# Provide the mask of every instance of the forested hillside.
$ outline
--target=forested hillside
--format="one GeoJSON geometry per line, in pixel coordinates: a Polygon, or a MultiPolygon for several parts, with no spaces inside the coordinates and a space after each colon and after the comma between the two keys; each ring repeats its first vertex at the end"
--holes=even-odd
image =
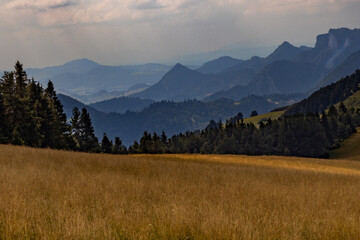
{"type": "Polygon", "coordinates": [[[346,99],[360,89],[360,70],[357,70],[353,75],[347,76],[343,78],[339,81],[330,85],[326,86],[315,92],[307,98],[289,107],[285,113],[286,115],[290,115],[298,113],[302,113],[305,114],[309,112],[314,113],[320,113],[327,109],[330,105],[335,104],[346,99]]]}
{"type": "Polygon", "coordinates": [[[339,143],[348,137],[356,131],[355,126],[360,126],[360,109],[347,109],[342,103],[338,110],[333,107],[329,113],[321,116],[314,114],[303,115],[299,114],[283,117],[276,120],[269,120],[260,122],[259,128],[255,127],[252,123],[245,124],[240,114],[226,122],[225,126],[220,122],[211,121],[204,130],[175,135],[168,139],[164,132],[161,136],[145,132],[139,142],[135,142],[128,150],[133,153],[193,153],[216,154],[235,154],[258,155],[280,155],[327,158],[329,150],[338,147],[339,143]]]}

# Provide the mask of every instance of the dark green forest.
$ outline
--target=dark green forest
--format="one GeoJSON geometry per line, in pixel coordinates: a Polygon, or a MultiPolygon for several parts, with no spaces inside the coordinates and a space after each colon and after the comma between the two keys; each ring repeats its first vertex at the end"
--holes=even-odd
{"type": "MultiPolygon", "coordinates": [[[[49,81],[45,89],[37,82],[33,79],[29,79],[20,62],[15,63],[15,70],[10,72],[5,72],[0,81],[0,142],[4,144],[24,145],[34,147],[62,149],[91,152],[109,151],[99,144],[95,135],[90,116],[85,107],[81,110],[74,108],[72,117],[70,123],[67,123],[67,118],[63,111],[63,107],[55,92],[53,83],[49,81]]],[[[115,141],[119,149],[123,150],[120,139],[116,137],[115,141]]],[[[111,151],[119,152],[118,148],[111,151]]]]}
{"type": "Polygon", "coordinates": [[[300,113],[295,115],[282,117],[277,120],[269,120],[260,123],[259,129],[252,123],[244,124],[241,113],[224,124],[220,122],[211,121],[208,126],[204,130],[175,135],[170,138],[166,137],[165,132],[160,135],[145,132],[139,143],[136,142],[128,148],[130,153],[192,153],[215,154],[235,154],[258,155],[280,155],[328,158],[328,150],[338,147],[339,143],[357,131],[355,127],[360,125],[360,110],[352,108],[348,109],[341,103],[339,109],[332,106],[327,114],[310,114],[304,115],[300,113]]]}

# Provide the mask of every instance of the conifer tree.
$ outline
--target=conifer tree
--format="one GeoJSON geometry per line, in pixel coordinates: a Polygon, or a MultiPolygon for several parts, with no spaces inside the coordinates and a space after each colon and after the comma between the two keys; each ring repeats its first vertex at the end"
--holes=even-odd
{"type": "Polygon", "coordinates": [[[15,65],[15,72],[14,72],[16,84],[15,88],[16,96],[21,99],[25,97],[26,87],[28,83],[28,81],[26,73],[23,69],[23,66],[18,60],[15,65]]]}
{"type": "Polygon", "coordinates": [[[119,137],[115,137],[114,145],[113,148],[113,152],[116,154],[121,153],[125,153],[126,151],[126,149],[124,149],[124,145],[123,147],[122,142],[120,138],[119,137]]]}
{"type": "Polygon", "coordinates": [[[7,120],[6,125],[4,128],[4,135],[10,139],[10,136],[15,126],[16,119],[15,116],[16,115],[15,108],[15,99],[16,101],[15,92],[15,85],[14,76],[13,72],[5,72],[3,77],[0,81],[0,91],[3,97],[4,113],[6,117],[7,120]]]}
{"type": "Polygon", "coordinates": [[[7,120],[5,114],[4,101],[3,96],[0,91],[0,143],[7,143],[6,131],[7,127],[7,120]]]}
{"type": "Polygon", "coordinates": [[[66,116],[63,111],[63,106],[57,96],[54,87],[53,83],[49,80],[46,90],[46,92],[49,98],[49,103],[52,107],[52,121],[53,119],[52,126],[52,131],[54,131],[54,147],[59,148],[67,148],[70,140],[70,129],[67,123],[66,122],[66,116]]]}
{"type": "Polygon", "coordinates": [[[258,115],[257,111],[255,110],[253,110],[250,115],[250,117],[253,117],[258,115]]]}
{"type": "Polygon", "coordinates": [[[72,117],[70,121],[72,134],[76,142],[76,148],[78,149],[80,146],[80,140],[81,142],[80,135],[80,118],[81,114],[78,108],[76,107],[74,107],[72,113],[73,113],[72,117]]]}
{"type": "Polygon", "coordinates": [[[82,108],[82,110],[79,122],[80,132],[80,138],[79,136],[80,142],[80,150],[88,152],[93,152],[98,151],[99,143],[98,145],[98,140],[95,135],[90,116],[86,108],[82,108]]]}
{"type": "Polygon", "coordinates": [[[113,145],[111,141],[109,139],[105,133],[104,132],[103,137],[101,144],[101,151],[104,153],[113,153],[113,145]]]}

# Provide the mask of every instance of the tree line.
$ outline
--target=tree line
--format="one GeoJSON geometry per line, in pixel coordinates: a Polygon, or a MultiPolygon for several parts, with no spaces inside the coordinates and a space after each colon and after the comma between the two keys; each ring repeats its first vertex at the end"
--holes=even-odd
{"type": "Polygon", "coordinates": [[[360,109],[352,108],[348,110],[342,102],[337,110],[332,104],[327,113],[323,112],[321,115],[311,113],[304,115],[300,113],[290,116],[286,115],[276,120],[269,119],[259,122],[259,128],[252,123],[244,123],[241,113],[227,121],[226,123],[211,121],[204,130],[175,135],[168,139],[164,132],[159,136],[158,134],[145,132],[139,142],[136,142],[128,148],[130,153],[192,153],[215,154],[235,154],[258,155],[280,155],[312,157],[328,158],[328,150],[338,147],[339,143],[356,131],[355,127],[360,125],[360,109]]]}
{"type": "Polygon", "coordinates": [[[68,125],[67,118],[63,111],[63,107],[55,92],[53,83],[49,81],[45,89],[37,82],[33,79],[29,79],[21,63],[17,60],[14,71],[6,72],[0,80],[0,143],[6,144],[23,145],[34,147],[61,149],[90,152],[109,152],[120,153],[124,152],[124,147],[121,142],[120,138],[116,138],[114,146],[105,134],[101,145],[98,141],[95,135],[90,116],[85,107],[81,110],[74,108],[72,117],[68,125]]]}
{"type": "Polygon", "coordinates": [[[307,98],[291,106],[286,110],[285,115],[291,115],[299,113],[307,114],[309,112],[315,113],[324,111],[326,109],[331,105],[343,101],[356,92],[360,90],[360,70],[356,70],[354,74],[345,77],[335,83],[333,83],[316,91],[307,98]]]}

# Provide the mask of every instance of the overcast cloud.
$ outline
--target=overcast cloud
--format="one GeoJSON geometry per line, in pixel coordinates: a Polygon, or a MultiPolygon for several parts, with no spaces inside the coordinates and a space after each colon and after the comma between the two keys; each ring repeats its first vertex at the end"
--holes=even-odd
{"type": "Polygon", "coordinates": [[[354,0],[11,0],[0,0],[0,69],[10,68],[16,59],[20,60],[28,67],[39,67],[60,64],[73,59],[86,57],[105,64],[129,64],[161,61],[178,56],[215,50],[235,43],[242,47],[256,47],[277,45],[286,40],[295,44],[306,43],[313,43],[317,34],[327,32],[329,28],[343,27],[360,28],[360,0],[354,0]]]}

